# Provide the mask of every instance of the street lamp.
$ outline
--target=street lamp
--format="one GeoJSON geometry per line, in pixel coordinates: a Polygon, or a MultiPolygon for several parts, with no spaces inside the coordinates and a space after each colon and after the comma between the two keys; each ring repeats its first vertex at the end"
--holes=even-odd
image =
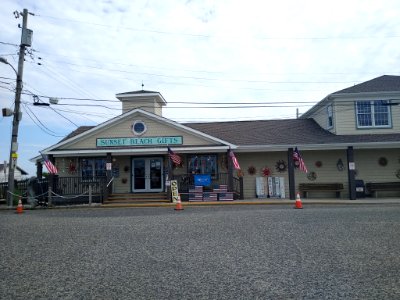
{"type": "Polygon", "coordinates": [[[7,64],[12,67],[12,68],[18,77],[18,73],[17,71],[14,67],[14,66],[9,63],[6,58],[2,57],[0,57],[0,62],[6,64],[7,64]]]}

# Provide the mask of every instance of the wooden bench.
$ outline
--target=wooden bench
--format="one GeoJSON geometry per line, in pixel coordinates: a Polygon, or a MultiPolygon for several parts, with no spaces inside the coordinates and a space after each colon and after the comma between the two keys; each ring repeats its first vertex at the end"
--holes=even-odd
{"type": "Polygon", "coordinates": [[[308,192],[312,192],[316,191],[323,192],[327,191],[330,192],[335,192],[337,198],[340,198],[340,194],[343,189],[344,188],[342,183],[301,183],[303,184],[299,184],[299,191],[303,193],[303,197],[307,199],[308,193],[308,192]]]}
{"type": "Polygon", "coordinates": [[[378,193],[378,191],[400,191],[400,182],[381,182],[377,183],[371,182],[366,184],[366,188],[371,194],[375,194],[375,197],[377,197],[378,193]]]}

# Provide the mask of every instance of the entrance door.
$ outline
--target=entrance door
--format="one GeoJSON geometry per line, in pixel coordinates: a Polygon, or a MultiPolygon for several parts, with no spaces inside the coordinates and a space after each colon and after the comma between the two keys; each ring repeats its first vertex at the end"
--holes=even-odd
{"type": "Polygon", "coordinates": [[[152,157],[150,158],[147,157],[143,158],[132,158],[132,192],[163,192],[163,158],[159,157],[152,157]]]}

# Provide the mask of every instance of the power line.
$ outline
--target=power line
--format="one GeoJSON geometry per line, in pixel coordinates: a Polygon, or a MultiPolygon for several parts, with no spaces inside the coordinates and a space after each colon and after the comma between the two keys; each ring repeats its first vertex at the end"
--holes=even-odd
{"type": "MultiPolygon", "coordinates": [[[[98,23],[85,21],[74,19],[56,17],[52,16],[40,15],[35,15],[40,17],[52,19],[85,24],[107,28],[111,28],[122,29],[141,32],[145,32],[154,34],[171,35],[177,35],[189,37],[194,38],[203,38],[205,39],[221,37],[234,39],[243,38],[243,36],[229,35],[214,35],[193,33],[179,32],[168,31],[155,29],[150,29],[138,28],[123,26],[111,26],[107,24],[98,23]]],[[[250,38],[257,40],[343,40],[366,39],[385,39],[400,38],[400,36],[396,35],[388,35],[386,36],[322,36],[308,37],[306,36],[302,37],[278,36],[251,36],[250,38]]]]}
{"type": "Polygon", "coordinates": [[[25,103],[24,105],[25,111],[30,119],[45,133],[54,137],[63,137],[63,135],[59,135],[44,125],[36,115],[30,109],[25,103]],[[29,114],[32,113],[35,118],[35,119],[29,114]]]}

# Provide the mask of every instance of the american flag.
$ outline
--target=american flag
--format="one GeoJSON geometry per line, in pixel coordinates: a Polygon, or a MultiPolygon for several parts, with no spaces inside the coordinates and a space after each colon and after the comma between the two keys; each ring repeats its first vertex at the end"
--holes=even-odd
{"type": "Polygon", "coordinates": [[[168,151],[169,157],[173,162],[174,163],[178,165],[180,165],[182,162],[182,160],[180,156],[172,151],[170,147],[168,147],[168,151]]]}
{"type": "Polygon", "coordinates": [[[230,158],[231,158],[235,169],[237,170],[241,170],[240,166],[232,150],[229,149],[228,153],[229,153],[230,158]]]}
{"type": "Polygon", "coordinates": [[[298,166],[300,170],[306,173],[308,173],[308,171],[304,161],[301,156],[297,148],[297,146],[294,150],[293,155],[293,160],[298,162],[298,166]]]}
{"type": "Polygon", "coordinates": [[[46,167],[50,174],[57,174],[58,172],[57,168],[49,159],[47,155],[41,153],[42,157],[43,157],[44,163],[46,167]]]}

